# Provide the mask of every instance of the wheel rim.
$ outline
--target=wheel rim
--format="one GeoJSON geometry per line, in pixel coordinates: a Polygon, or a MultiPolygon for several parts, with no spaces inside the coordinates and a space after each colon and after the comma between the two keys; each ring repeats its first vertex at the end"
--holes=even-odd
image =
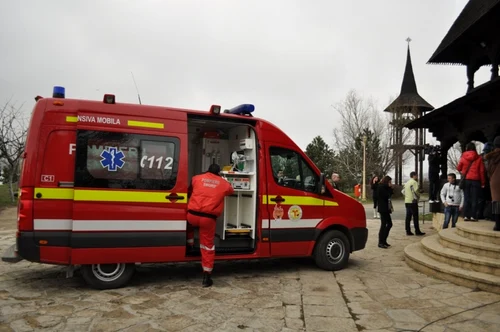
{"type": "Polygon", "coordinates": [[[122,276],[125,270],[126,265],[121,263],[116,264],[93,264],[92,269],[93,275],[98,279],[104,282],[111,282],[116,280],[122,276]]]}
{"type": "Polygon", "coordinates": [[[327,258],[330,263],[338,263],[343,259],[345,252],[345,246],[343,242],[341,240],[337,239],[332,239],[328,244],[326,248],[326,254],[327,258]]]}

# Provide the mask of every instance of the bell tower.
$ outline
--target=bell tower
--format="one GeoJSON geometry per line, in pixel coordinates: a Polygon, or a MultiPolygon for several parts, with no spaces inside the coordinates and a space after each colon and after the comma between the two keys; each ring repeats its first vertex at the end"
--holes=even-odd
{"type": "Polygon", "coordinates": [[[395,176],[394,183],[397,185],[402,185],[403,179],[403,156],[406,151],[410,151],[414,155],[415,165],[414,170],[418,173],[420,185],[422,187],[423,179],[423,166],[425,138],[425,130],[422,128],[415,129],[413,135],[405,129],[405,125],[414,120],[419,118],[434,108],[418,94],[417,87],[411,61],[410,47],[411,37],[406,39],[408,44],[406,64],[399,96],[383,111],[392,113],[391,128],[391,145],[390,147],[393,151],[393,157],[395,160],[395,176]],[[411,136],[414,136],[414,144],[407,144],[412,142],[411,136]]]}

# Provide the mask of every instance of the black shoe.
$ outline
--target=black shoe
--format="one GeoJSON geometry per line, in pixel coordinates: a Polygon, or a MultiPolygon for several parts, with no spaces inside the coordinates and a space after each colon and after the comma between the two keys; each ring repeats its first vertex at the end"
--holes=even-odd
{"type": "Polygon", "coordinates": [[[414,234],[410,231],[411,232],[407,232],[406,235],[409,236],[413,236],[414,234]]]}
{"type": "Polygon", "coordinates": [[[389,247],[387,245],[383,244],[378,244],[378,247],[381,248],[387,249],[389,247]]]}
{"type": "Polygon", "coordinates": [[[385,246],[390,247],[391,245],[387,243],[384,243],[385,246]]]}
{"type": "Polygon", "coordinates": [[[421,232],[416,232],[417,237],[418,236],[422,236],[426,234],[427,233],[421,232]]]}
{"type": "Polygon", "coordinates": [[[212,286],[213,282],[209,273],[204,272],[203,276],[203,280],[202,285],[204,287],[208,287],[212,286]]]}

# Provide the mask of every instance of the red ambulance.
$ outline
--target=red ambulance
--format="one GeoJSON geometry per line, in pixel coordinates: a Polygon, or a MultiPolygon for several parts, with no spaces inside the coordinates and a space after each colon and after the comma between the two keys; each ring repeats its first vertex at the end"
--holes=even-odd
{"type": "Polygon", "coordinates": [[[224,212],[218,220],[215,243],[216,260],[225,260],[312,256],[319,267],[326,270],[338,270],[347,266],[350,253],[365,248],[368,233],[364,208],[358,201],[334,189],[315,165],[293,141],[275,125],[253,116],[254,106],[247,103],[221,113],[221,106],[213,105],[208,112],[134,104],[116,103],[114,95],[105,95],[102,101],[66,99],[64,87],[55,87],[52,98],[38,98],[33,110],[23,158],[18,207],[18,227],[16,244],[6,251],[2,260],[9,262],[27,261],[68,266],[68,277],[76,266],[80,266],[85,281],[94,288],[107,289],[125,286],[132,276],[136,265],[142,263],[200,261],[199,241],[195,239],[194,250],[186,244],[186,216],[188,187],[192,176],[205,171],[214,161],[223,167],[222,175],[235,187],[235,194],[226,198],[224,212]]]}

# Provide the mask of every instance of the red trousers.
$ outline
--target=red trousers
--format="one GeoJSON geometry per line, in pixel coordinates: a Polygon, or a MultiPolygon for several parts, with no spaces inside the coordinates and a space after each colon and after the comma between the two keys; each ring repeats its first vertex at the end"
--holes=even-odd
{"type": "Polygon", "coordinates": [[[202,267],[204,272],[212,273],[213,268],[215,255],[215,251],[214,240],[216,228],[216,220],[210,218],[197,216],[189,213],[188,212],[187,217],[188,224],[187,225],[187,243],[191,245],[194,243],[194,231],[193,227],[199,227],[200,247],[201,254],[202,258],[202,267]]]}

